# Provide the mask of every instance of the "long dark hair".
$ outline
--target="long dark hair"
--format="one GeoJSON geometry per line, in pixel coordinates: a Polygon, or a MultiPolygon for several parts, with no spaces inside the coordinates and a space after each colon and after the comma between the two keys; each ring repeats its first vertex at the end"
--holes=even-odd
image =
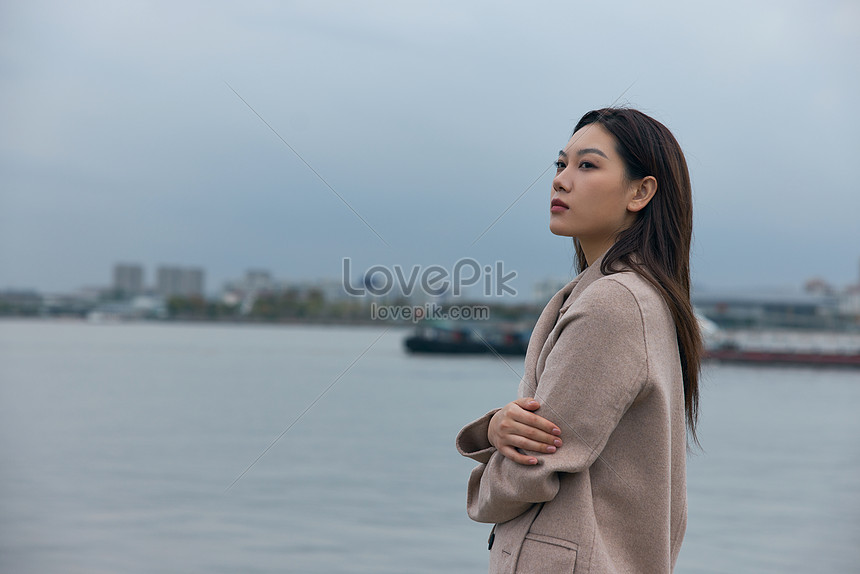
{"type": "MultiPolygon", "coordinates": [[[[601,273],[614,274],[613,264],[620,262],[628,266],[647,280],[660,292],[669,307],[675,324],[682,368],[686,421],[693,443],[699,444],[696,433],[699,394],[698,389],[702,344],[699,325],[690,300],[690,247],[692,236],[692,197],[690,177],[684,155],[676,139],[664,125],[639,111],[627,108],[606,108],[586,113],[575,126],[574,133],[591,124],[599,124],[615,137],[617,151],[625,163],[626,178],[630,181],[652,176],[657,180],[657,190],[653,198],[637,215],[635,222],[619,234],[615,242],[602,259],[601,273]]],[[[584,270],[588,265],[578,240],[574,239],[579,271],[584,270]]]]}

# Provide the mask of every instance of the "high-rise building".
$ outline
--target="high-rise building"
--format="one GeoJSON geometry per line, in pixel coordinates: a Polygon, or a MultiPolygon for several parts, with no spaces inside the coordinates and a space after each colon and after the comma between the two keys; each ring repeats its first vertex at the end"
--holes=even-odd
{"type": "Polygon", "coordinates": [[[189,268],[165,266],[161,266],[157,269],[156,286],[156,292],[163,297],[179,297],[202,296],[204,291],[204,270],[197,268],[189,268]]]}
{"type": "Polygon", "coordinates": [[[131,264],[121,263],[115,265],[113,271],[113,289],[127,296],[132,296],[141,294],[144,289],[144,277],[143,266],[136,264],[131,264]]]}
{"type": "Polygon", "coordinates": [[[274,284],[270,271],[259,269],[254,269],[252,270],[248,270],[244,279],[244,286],[246,291],[272,291],[274,284]]]}

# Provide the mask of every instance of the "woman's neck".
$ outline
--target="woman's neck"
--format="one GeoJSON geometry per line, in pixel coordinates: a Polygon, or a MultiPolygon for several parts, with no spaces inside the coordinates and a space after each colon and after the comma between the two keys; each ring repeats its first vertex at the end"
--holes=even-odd
{"type": "Polygon", "coordinates": [[[590,266],[610,249],[614,243],[613,241],[590,242],[586,243],[580,242],[580,247],[585,257],[588,266],[590,266]]]}

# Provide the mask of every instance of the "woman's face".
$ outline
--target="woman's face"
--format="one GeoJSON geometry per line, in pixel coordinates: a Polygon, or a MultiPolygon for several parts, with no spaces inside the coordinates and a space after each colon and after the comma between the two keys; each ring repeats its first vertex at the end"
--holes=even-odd
{"type": "Polygon", "coordinates": [[[599,124],[589,124],[575,132],[559,155],[556,175],[552,182],[550,230],[556,235],[576,237],[583,248],[589,261],[593,259],[588,252],[598,257],[613,244],[618,233],[633,223],[636,213],[627,209],[636,192],[636,183],[626,180],[624,162],[616,151],[616,139],[599,124]]]}

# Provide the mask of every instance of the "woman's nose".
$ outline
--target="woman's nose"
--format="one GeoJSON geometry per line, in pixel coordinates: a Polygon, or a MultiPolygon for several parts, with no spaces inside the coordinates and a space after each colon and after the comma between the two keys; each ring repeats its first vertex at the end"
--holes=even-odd
{"type": "Polygon", "coordinates": [[[564,177],[565,174],[563,170],[561,173],[557,174],[554,178],[552,182],[552,191],[565,192],[571,191],[570,190],[568,178],[564,177]]]}

